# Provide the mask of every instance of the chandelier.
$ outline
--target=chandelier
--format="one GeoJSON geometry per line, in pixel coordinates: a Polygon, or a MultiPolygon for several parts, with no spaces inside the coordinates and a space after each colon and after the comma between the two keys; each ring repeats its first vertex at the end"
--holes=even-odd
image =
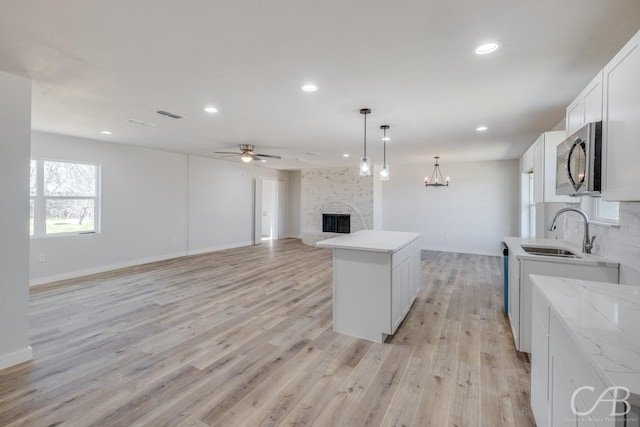
{"type": "Polygon", "coordinates": [[[433,173],[430,181],[429,176],[425,177],[424,182],[426,187],[435,187],[448,186],[450,181],[450,177],[448,176],[444,180],[440,170],[440,166],[438,162],[439,156],[434,156],[435,160],[436,160],[433,173]]]}

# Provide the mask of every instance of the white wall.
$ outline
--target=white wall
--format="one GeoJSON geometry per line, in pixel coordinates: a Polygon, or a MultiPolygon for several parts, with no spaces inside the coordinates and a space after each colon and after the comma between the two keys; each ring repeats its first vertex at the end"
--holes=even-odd
{"type": "Polygon", "coordinates": [[[288,182],[289,172],[258,167],[253,165],[239,164],[189,155],[189,253],[193,254],[253,244],[253,202],[254,180],[259,177],[272,178],[288,182]]]}
{"type": "Polygon", "coordinates": [[[503,236],[518,236],[518,201],[519,181],[518,160],[460,163],[440,162],[443,175],[450,176],[452,181],[449,187],[436,188],[424,186],[424,177],[432,173],[434,165],[392,165],[390,181],[383,182],[383,229],[388,230],[421,232],[422,236],[422,249],[493,255],[500,255],[499,246],[503,236]]]}
{"type": "Polygon", "coordinates": [[[38,132],[32,132],[32,157],[100,163],[101,172],[101,233],[39,238],[31,238],[30,261],[30,284],[39,284],[178,256],[252,244],[253,222],[253,179],[259,175],[286,180],[289,173],[254,166],[131,146],[38,132]],[[45,254],[46,262],[38,263],[39,254],[45,254]]]}
{"type": "Polygon", "coordinates": [[[31,80],[0,72],[0,152],[0,347],[0,369],[31,359],[32,351],[28,343],[28,302],[29,260],[28,256],[29,204],[29,177],[31,98],[31,80]]]}
{"type": "Polygon", "coordinates": [[[187,240],[187,157],[183,155],[117,144],[112,144],[67,136],[32,132],[32,157],[93,162],[100,164],[101,178],[101,232],[96,234],[77,235],[31,239],[30,264],[31,283],[35,284],[162,259],[185,255],[187,240]],[[38,254],[45,254],[46,262],[38,263],[38,254]]]}

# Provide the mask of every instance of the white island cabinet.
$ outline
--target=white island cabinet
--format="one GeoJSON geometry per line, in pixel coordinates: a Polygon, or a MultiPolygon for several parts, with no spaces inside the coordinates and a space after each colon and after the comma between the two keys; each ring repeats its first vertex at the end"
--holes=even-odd
{"type": "Polygon", "coordinates": [[[420,282],[420,233],[373,230],[364,230],[358,232],[317,242],[317,247],[333,248],[333,267],[334,271],[333,296],[333,329],[338,332],[382,343],[388,335],[393,335],[408,312],[416,297],[420,282]]]}
{"type": "Polygon", "coordinates": [[[537,426],[616,426],[636,427],[640,425],[640,330],[636,327],[640,322],[640,287],[545,276],[532,275],[533,339],[531,366],[531,405],[537,426]]]}

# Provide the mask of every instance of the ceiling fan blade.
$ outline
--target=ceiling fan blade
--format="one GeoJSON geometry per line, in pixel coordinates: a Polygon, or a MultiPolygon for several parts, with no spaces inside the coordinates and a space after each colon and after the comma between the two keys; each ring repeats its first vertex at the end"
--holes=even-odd
{"type": "Polygon", "coordinates": [[[214,152],[214,154],[220,154],[237,155],[241,155],[244,153],[230,152],[214,152]]]}
{"type": "Polygon", "coordinates": [[[255,154],[255,156],[264,157],[268,158],[281,159],[281,156],[274,155],[260,154],[255,154]]]}

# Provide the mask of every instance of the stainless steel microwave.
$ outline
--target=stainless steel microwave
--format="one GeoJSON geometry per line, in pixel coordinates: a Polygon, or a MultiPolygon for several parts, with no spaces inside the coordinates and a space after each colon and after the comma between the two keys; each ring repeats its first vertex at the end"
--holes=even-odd
{"type": "Polygon", "coordinates": [[[563,141],[557,148],[556,195],[581,196],[585,195],[600,196],[602,172],[602,122],[594,122],[586,125],[563,141]]]}

